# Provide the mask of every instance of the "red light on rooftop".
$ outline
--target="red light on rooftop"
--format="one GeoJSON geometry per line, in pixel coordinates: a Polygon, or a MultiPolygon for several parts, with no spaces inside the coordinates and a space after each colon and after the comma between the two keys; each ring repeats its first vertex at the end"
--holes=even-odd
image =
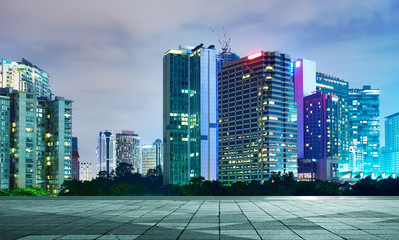
{"type": "Polygon", "coordinates": [[[262,56],[262,52],[259,52],[248,56],[248,60],[251,60],[259,57],[262,56]]]}

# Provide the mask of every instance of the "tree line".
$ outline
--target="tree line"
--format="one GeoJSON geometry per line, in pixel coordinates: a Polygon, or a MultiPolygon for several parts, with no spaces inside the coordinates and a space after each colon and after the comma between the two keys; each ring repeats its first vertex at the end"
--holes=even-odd
{"type": "Polygon", "coordinates": [[[363,179],[352,185],[348,183],[337,183],[319,180],[311,181],[296,181],[292,172],[283,174],[278,173],[262,183],[258,181],[251,181],[250,183],[236,182],[230,186],[226,186],[217,181],[207,181],[202,177],[194,178],[187,184],[182,186],[176,185],[163,185],[163,178],[161,169],[159,166],[155,169],[150,169],[146,176],[134,172],[133,166],[126,163],[121,163],[110,175],[105,172],[100,172],[97,178],[90,181],[65,181],[60,191],[60,196],[149,196],[153,195],[162,196],[343,196],[347,195],[362,196],[399,196],[399,178],[391,179],[374,180],[370,178],[363,179]]]}

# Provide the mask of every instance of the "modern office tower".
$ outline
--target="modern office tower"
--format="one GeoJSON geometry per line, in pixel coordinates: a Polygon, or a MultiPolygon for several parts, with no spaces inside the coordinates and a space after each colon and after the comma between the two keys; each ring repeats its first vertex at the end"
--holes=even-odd
{"type": "Polygon", "coordinates": [[[338,177],[338,158],[339,152],[337,135],[338,133],[339,100],[337,96],[326,94],[318,91],[315,93],[305,97],[303,106],[304,110],[304,124],[305,128],[304,135],[304,157],[298,160],[298,179],[311,179],[331,180],[338,177]]]}
{"type": "Polygon", "coordinates": [[[39,68],[23,58],[21,62],[9,62],[3,59],[0,68],[0,88],[11,88],[15,90],[20,91],[32,93],[36,93],[38,97],[43,97],[50,98],[51,92],[49,82],[49,77],[48,73],[39,68]]]}
{"type": "Polygon", "coordinates": [[[213,45],[206,48],[201,44],[195,48],[180,46],[178,50],[172,49],[166,52],[163,59],[163,106],[164,168],[163,174],[164,178],[164,184],[187,184],[191,178],[203,176],[207,180],[217,180],[217,149],[218,143],[217,120],[217,85],[216,52],[213,45]]]}
{"type": "Polygon", "coordinates": [[[148,170],[151,169],[155,169],[156,167],[156,151],[157,153],[156,145],[154,144],[150,145],[146,145],[142,146],[142,173],[143,175],[147,175],[148,170]]]}
{"type": "Polygon", "coordinates": [[[62,97],[55,97],[55,99],[47,102],[47,107],[46,116],[48,124],[46,135],[46,142],[47,146],[46,155],[46,189],[50,191],[53,194],[57,194],[64,180],[72,180],[72,101],[65,99],[62,97]]]}
{"type": "Polygon", "coordinates": [[[76,137],[72,137],[72,179],[74,180],[78,180],[80,179],[79,175],[80,171],[79,157],[78,144],[78,138],[76,137]]]}
{"type": "Polygon", "coordinates": [[[130,130],[122,130],[122,133],[117,133],[116,136],[116,161],[117,165],[122,162],[130,164],[132,164],[136,172],[139,172],[140,168],[140,139],[139,135],[134,133],[134,131],[130,130]]]}
{"type": "Polygon", "coordinates": [[[82,181],[91,181],[93,179],[92,172],[92,163],[90,162],[86,162],[80,161],[79,164],[80,165],[79,172],[80,170],[79,176],[79,180],[82,181]]]}
{"type": "MultiPolygon", "coordinates": [[[[10,105],[11,101],[9,96],[7,96],[7,92],[0,92],[0,190],[8,189],[10,182],[10,133],[11,135],[10,128],[10,105]]],[[[0,91],[2,90],[4,89],[0,89],[0,91]]]]}
{"type": "Polygon", "coordinates": [[[97,175],[100,171],[104,171],[108,173],[106,174],[111,174],[111,173],[115,168],[115,140],[112,131],[104,130],[99,132],[98,140],[97,155],[97,175]]]}
{"type": "Polygon", "coordinates": [[[298,59],[291,62],[291,68],[292,80],[294,83],[295,97],[295,101],[297,104],[297,144],[298,158],[304,158],[304,129],[305,131],[304,122],[304,97],[308,96],[312,94],[316,91],[316,63],[312,61],[304,59],[298,59]]]}
{"type": "Polygon", "coordinates": [[[162,170],[163,168],[163,144],[161,139],[156,139],[154,143],[152,144],[155,146],[156,150],[156,166],[160,166],[162,170]]]}
{"type": "Polygon", "coordinates": [[[388,173],[394,173],[399,174],[399,112],[386,117],[385,123],[385,146],[382,152],[381,164],[383,168],[382,170],[388,173]]]}
{"type": "Polygon", "coordinates": [[[323,73],[317,72],[316,75],[316,90],[321,92],[325,94],[334,95],[338,97],[338,108],[339,112],[338,116],[338,143],[339,165],[339,169],[343,171],[347,171],[349,167],[349,84],[342,79],[328,75],[323,73]]]}
{"type": "MultiPolygon", "coordinates": [[[[380,150],[380,133],[379,110],[379,89],[371,89],[371,86],[367,85],[360,89],[349,89],[349,129],[350,143],[354,152],[363,152],[364,157],[359,157],[358,162],[362,161],[364,165],[357,167],[358,171],[361,169],[367,172],[375,172],[380,170],[379,152],[380,150]]],[[[355,169],[350,169],[348,169],[355,172],[355,169]]]]}
{"type": "Polygon", "coordinates": [[[291,171],[297,176],[297,142],[296,105],[294,101],[294,88],[290,73],[290,56],[277,52],[266,52],[262,51],[223,65],[223,69],[219,74],[219,181],[224,184],[231,184],[237,181],[249,182],[253,180],[262,181],[269,178],[275,173],[279,172],[286,173],[291,171]]]}

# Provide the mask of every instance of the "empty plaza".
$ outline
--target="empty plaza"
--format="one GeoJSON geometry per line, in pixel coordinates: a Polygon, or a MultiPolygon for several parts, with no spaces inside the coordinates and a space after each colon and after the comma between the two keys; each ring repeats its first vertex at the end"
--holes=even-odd
{"type": "Polygon", "coordinates": [[[103,240],[120,239],[307,239],[399,239],[399,197],[394,197],[0,197],[0,239],[99,239],[103,240]]]}

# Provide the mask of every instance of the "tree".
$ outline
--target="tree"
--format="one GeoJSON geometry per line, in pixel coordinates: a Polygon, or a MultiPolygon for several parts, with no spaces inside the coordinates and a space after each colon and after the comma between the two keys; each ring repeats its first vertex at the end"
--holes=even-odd
{"type": "Polygon", "coordinates": [[[133,175],[133,171],[135,170],[132,164],[122,162],[120,163],[119,163],[115,170],[115,175],[120,178],[127,177],[133,175]]]}

